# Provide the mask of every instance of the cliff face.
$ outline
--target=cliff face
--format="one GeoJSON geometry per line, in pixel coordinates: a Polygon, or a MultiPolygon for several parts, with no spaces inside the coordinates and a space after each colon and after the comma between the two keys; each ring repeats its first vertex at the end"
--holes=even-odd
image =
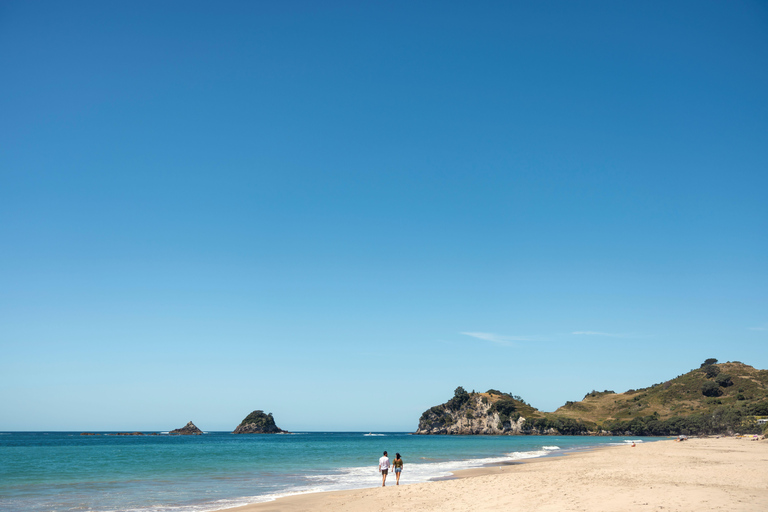
{"type": "Polygon", "coordinates": [[[249,414],[236,428],[233,432],[233,434],[261,434],[283,433],[286,432],[277,427],[271,413],[266,414],[261,410],[256,410],[249,414]]]}
{"type": "Polygon", "coordinates": [[[526,419],[523,415],[536,416],[536,410],[521,401],[500,393],[468,393],[459,387],[453,399],[444,404],[433,407],[422,414],[416,434],[471,435],[515,435],[523,433],[522,429],[526,419]]]}

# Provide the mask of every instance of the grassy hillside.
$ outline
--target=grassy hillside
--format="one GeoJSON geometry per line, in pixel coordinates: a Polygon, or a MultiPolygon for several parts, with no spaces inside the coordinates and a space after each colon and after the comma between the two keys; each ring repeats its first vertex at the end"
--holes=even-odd
{"type": "Polygon", "coordinates": [[[517,396],[491,389],[484,393],[468,393],[461,387],[457,388],[454,398],[443,404],[427,409],[420,419],[418,433],[507,434],[575,434],[655,435],[745,433],[760,433],[765,427],[756,423],[758,418],[768,418],[768,370],[759,370],[740,362],[717,363],[716,359],[708,359],[698,368],[669,380],[646,388],[617,393],[608,390],[588,392],[582,401],[567,403],[552,413],[541,412],[517,396]]]}
{"type": "Polygon", "coordinates": [[[755,431],[754,417],[768,416],[768,371],[756,369],[740,362],[717,363],[708,359],[702,366],[668,381],[645,388],[622,393],[591,391],[579,402],[569,402],[551,414],[595,423],[603,430],[651,433],[654,429],[661,433],[716,433],[733,430],[755,431]]]}
{"type": "Polygon", "coordinates": [[[665,382],[641,389],[618,393],[608,391],[588,393],[581,402],[569,402],[555,411],[557,415],[589,420],[599,423],[609,420],[626,420],[655,414],[664,419],[676,416],[709,411],[721,405],[736,405],[740,402],[754,403],[768,398],[768,371],[757,369],[739,362],[707,365],[665,382]],[[714,390],[708,396],[704,394],[704,385],[714,390]]]}

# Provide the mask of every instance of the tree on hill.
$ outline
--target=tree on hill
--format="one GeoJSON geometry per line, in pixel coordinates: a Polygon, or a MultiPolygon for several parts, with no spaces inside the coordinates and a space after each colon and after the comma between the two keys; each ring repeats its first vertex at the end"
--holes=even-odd
{"type": "Polygon", "coordinates": [[[728,387],[734,384],[733,383],[731,376],[727,374],[721,373],[716,377],[715,381],[719,386],[724,387],[728,387]]]}
{"type": "Polygon", "coordinates": [[[706,367],[705,372],[707,378],[712,378],[717,376],[720,372],[719,368],[713,365],[711,365],[706,367]]]}
{"type": "Polygon", "coordinates": [[[703,395],[710,397],[717,397],[721,395],[722,391],[721,392],[720,387],[717,383],[710,381],[706,381],[702,386],[701,390],[703,395]]]}
{"type": "Polygon", "coordinates": [[[717,359],[713,358],[708,358],[701,364],[700,368],[704,368],[706,366],[710,366],[715,364],[719,361],[717,359]]]}
{"type": "Polygon", "coordinates": [[[455,389],[454,396],[447,404],[448,408],[452,410],[457,410],[469,400],[470,396],[468,392],[462,387],[460,386],[455,389]]]}

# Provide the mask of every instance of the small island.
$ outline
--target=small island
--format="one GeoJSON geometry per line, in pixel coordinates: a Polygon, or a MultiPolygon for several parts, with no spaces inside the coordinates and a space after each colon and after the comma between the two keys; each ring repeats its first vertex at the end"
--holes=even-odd
{"type": "Polygon", "coordinates": [[[204,433],[190,421],[184,427],[170,431],[168,435],[200,435],[204,433]]]}
{"type": "Polygon", "coordinates": [[[266,414],[261,410],[256,410],[249,414],[236,428],[233,432],[233,434],[266,434],[287,433],[276,426],[272,413],[266,414]]]}

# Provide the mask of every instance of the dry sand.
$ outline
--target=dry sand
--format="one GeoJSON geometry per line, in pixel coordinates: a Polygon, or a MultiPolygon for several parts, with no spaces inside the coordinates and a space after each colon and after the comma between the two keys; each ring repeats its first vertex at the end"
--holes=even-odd
{"type": "MultiPolygon", "coordinates": [[[[385,510],[393,512],[460,511],[583,511],[593,512],[648,511],[759,511],[768,512],[768,441],[753,441],[735,438],[693,439],[684,442],[666,441],[606,448],[559,457],[540,459],[533,463],[470,470],[458,473],[459,479],[416,484],[290,496],[275,501],[230,509],[226,512],[293,512],[314,511],[361,512],[385,510]]],[[[407,484],[407,465],[400,482],[407,484]]]]}

